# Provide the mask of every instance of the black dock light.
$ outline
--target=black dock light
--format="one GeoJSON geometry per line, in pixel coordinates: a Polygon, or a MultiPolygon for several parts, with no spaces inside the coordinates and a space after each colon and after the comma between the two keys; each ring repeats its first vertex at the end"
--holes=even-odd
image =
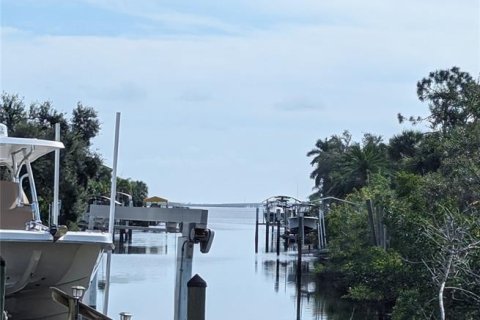
{"type": "Polygon", "coordinates": [[[120,315],[120,320],[131,320],[132,318],[132,314],[127,312],[121,312],[120,315]]]}

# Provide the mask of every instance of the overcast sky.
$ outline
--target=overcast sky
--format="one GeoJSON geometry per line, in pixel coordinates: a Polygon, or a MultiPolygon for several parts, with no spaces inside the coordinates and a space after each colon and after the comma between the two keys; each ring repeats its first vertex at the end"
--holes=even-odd
{"type": "Polygon", "coordinates": [[[396,114],[425,115],[428,107],[416,99],[416,82],[433,70],[457,66],[477,78],[479,74],[480,14],[479,0],[405,0],[401,1],[277,0],[182,1],[124,0],[1,0],[1,91],[20,94],[28,102],[50,100],[58,111],[71,112],[78,101],[97,110],[103,128],[93,146],[111,166],[115,112],[121,112],[121,130],[118,174],[122,177],[146,181],[151,195],[163,196],[172,201],[197,202],[257,202],[274,195],[283,194],[305,199],[312,191],[311,169],[306,153],[313,148],[316,141],[348,129],[357,141],[367,132],[382,135],[386,140],[409,126],[398,124],[396,114]]]}

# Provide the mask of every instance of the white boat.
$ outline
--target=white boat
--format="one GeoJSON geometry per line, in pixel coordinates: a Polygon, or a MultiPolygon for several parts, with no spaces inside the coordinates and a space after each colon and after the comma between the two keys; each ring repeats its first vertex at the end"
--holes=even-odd
{"type": "MultiPolygon", "coordinates": [[[[317,229],[318,218],[317,217],[309,216],[304,216],[303,219],[304,232],[307,233],[313,230],[317,229]]],[[[293,216],[288,218],[288,227],[290,231],[290,233],[294,234],[298,233],[299,223],[300,217],[298,216],[293,216]]]]}
{"type": "Polygon", "coordinates": [[[287,218],[291,215],[292,207],[301,201],[292,197],[280,195],[281,196],[274,196],[267,199],[263,201],[264,211],[264,219],[270,223],[274,223],[279,221],[285,225],[287,218]]]}
{"type": "Polygon", "coordinates": [[[103,251],[111,248],[111,237],[108,233],[94,232],[75,232],[66,230],[66,227],[46,226],[41,223],[36,188],[31,163],[37,159],[55,150],[62,149],[64,145],[60,142],[27,138],[18,138],[8,137],[5,126],[0,125],[0,201],[0,256],[6,261],[6,285],[5,308],[13,319],[43,319],[58,320],[66,318],[67,308],[53,301],[50,287],[55,287],[65,292],[71,292],[71,287],[79,285],[88,288],[92,275],[96,269],[103,251]],[[27,196],[22,183],[26,178],[29,182],[29,191],[27,196]]]}
{"type": "Polygon", "coordinates": [[[318,219],[315,215],[316,211],[316,207],[308,203],[297,203],[291,212],[291,214],[288,218],[288,228],[290,233],[294,234],[298,233],[300,217],[303,217],[303,226],[305,234],[317,229],[318,219]]]}

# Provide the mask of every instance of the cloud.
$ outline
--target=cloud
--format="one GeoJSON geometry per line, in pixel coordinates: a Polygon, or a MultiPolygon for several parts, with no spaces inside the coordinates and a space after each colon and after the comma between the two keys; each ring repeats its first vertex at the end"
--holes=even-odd
{"type": "MultiPolygon", "coordinates": [[[[75,37],[65,32],[61,34],[23,31],[15,25],[2,26],[2,90],[26,96],[26,101],[49,100],[56,106],[72,106],[79,100],[98,109],[104,128],[95,144],[106,157],[110,156],[114,109],[122,112],[122,131],[126,137],[122,140],[124,171],[130,177],[144,177],[154,193],[163,185],[170,189],[171,197],[181,200],[215,201],[219,199],[231,199],[245,191],[252,200],[266,190],[226,186],[224,178],[233,172],[227,160],[223,172],[218,172],[218,164],[211,164],[213,159],[250,157],[245,169],[238,163],[235,172],[239,184],[260,185],[266,171],[274,177],[277,172],[306,167],[305,180],[310,169],[305,154],[316,140],[348,129],[359,137],[366,131],[389,137],[401,129],[396,120],[396,113],[419,114],[429,107],[418,103],[414,84],[431,70],[458,65],[475,76],[480,72],[478,62],[479,47],[477,5],[468,8],[465,1],[450,4],[441,0],[435,5],[409,1],[395,3],[380,1],[271,1],[222,3],[229,11],[209,11],[212,1],[189,2],[187,6],[177,1],[113,1],[105,2],[113,6],[128,3],[117,10],[146,18],[126,20],[140,22],[152,33],[136,29],[126,35],[121,30],[113,34],[87,36],[79,31],[75,37]],[[177,157],[203,164],[192,179],[185,175],[184,164],[175,166],[177,157]],[[204,181],[211,181],[216,199],[207,198],[199,186],[204,181]],[[151,167],[130,165],[157,156],[165,161],[151,167]],[[274,170],[271,160],[277,150],[289,150],[281,157],[276,157],[274,170]],[[203,152],[197,154],[181,152],[193,145],[203,152]],[[150,147],[154,140],[160,142],[158,146],[150,147]],[[206,32],[192,33],[197,28],[206,32]]],[[[288,190],[290,178],[274,184],[277,189],[288,190]]]]}

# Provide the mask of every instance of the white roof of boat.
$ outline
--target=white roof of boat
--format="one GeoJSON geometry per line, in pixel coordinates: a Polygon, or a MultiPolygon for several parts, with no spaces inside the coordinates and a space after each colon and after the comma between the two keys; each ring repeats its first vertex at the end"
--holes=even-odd
{"type": "Polygon", "coordinates": [[[57,149],[64,149],[64,144],[58,141],[54,141],[31,138],[0,137],[0,163],[12,165],[12,154],[14,154],[18,164],[23,158],[23,152],[20,150],[25,149],[27,153],[32,152],[28,159],[32,162],[41,157],[57,149]]]}

